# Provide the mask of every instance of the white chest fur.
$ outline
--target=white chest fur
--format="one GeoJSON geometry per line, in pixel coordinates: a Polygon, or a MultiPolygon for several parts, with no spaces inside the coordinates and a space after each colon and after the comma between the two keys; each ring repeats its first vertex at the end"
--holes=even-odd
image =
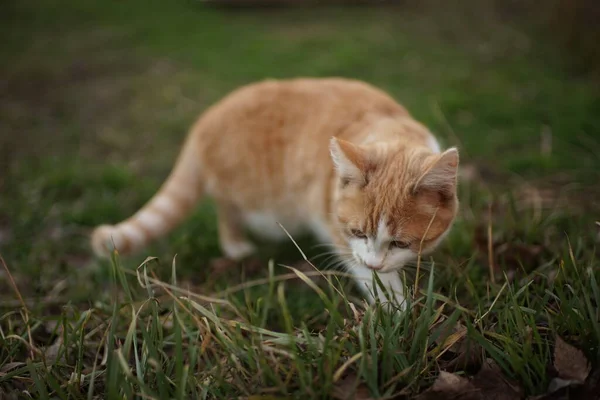
{"type": "Polygon", "coordinates": [[[244,214],[244,223],[246,228],[256,235],[269,240],[286,240],[288,236],[279,224],[281,224],[289,234],[293,236],[309,232],[315,235],[316,239],[325,242],[330,242],[330,234],[326,223],[317,218],[304,218],[297,216],[284,215],[283,213],[278,213],[270,211],[253,211],[244,214]]]}
{"type": "Polygon", "coordinates": [[[280,224],[291,234],[299,233],[303,227],[299,220],[299,219],[286,216],[274,212],[266,211],[255,211],[246,213],[245,212],[244,219],[245,226],[253,233],[266,239],[275,240],[279,240],[287,238],[285,231],[281,228],[280,224]]]}

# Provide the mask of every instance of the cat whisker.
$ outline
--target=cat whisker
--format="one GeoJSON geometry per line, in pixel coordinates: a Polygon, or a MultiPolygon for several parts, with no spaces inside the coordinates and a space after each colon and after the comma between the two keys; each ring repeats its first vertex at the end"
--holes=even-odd
{"type": "Polygon", "coordinates": [[[321,253],[318,254],[311,258],[313,259],[317,259],[326,255],[330,255],[335,254],[333,255],[344,254],[340,252],[335,250],[331,250],[333,251],[329,251],[321,253]]]}
{"type": "Polygon", "coordinates": [[[334,255],[327,258],[320,263],[318,264],[325,268],[329,268],[331,265],[339,262],[339,260],[334,255]]]}
{"type": "Polygon", "coordinates": [[[352,262],[353,258],[348,255],[340,254],[338,259],[334,259],[327,267],[328,268],[342,269],[346,269],[348,264],[352,262]]]}
{"type": "Polygon", "coordinates": [[[321,243],[313,245],[310,248],[312,249],[324,247],[330,247],[334,248],[335,246],[334,244],[330,243],[321,243]]]}

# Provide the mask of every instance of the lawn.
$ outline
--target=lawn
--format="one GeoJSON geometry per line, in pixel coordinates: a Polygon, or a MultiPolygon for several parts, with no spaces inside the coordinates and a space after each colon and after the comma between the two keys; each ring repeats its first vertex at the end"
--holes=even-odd
{"type": "Polygon", "coordinates": [[[596,83],[570,73],[568,57],[518,16],[497,10],[487,0],[449,9],[437,6],[275,8],[215,8],[196,1],[10,1],[1,5],[0,124],[0,330],[0,399],[7,398],[195,398],[412,398],[479,398],[516,399],[543,395],[563,385],[551,398],[584,398],[600,388],[600,276],[597,246],[600,240],[600,93],[596,83]],[[213,261],[220,256],[211,201],[204,202],[187,222],[140,254],[104,261],[93,258],[87,237],[95,224],[116,222],[130,215],[149,199],[169,172],[189,127],[204,108],[240,85],[262,79],[298,76],[344,76],[368,81],[388,91],[434,131],[445,146],[456,145],[461,151],[460,216],[450,236],[433,256],[406,271],[411,311],[398,314],[383,304],[368,308],[361,300],[350,279],[332,268],[309,237],[261,246],[260,260],[224,269],[213,261]]]}

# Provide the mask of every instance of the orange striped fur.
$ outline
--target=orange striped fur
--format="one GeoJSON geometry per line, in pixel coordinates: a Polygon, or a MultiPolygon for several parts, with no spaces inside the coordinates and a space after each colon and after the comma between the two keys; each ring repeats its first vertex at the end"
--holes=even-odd
{"type": "Polygon", "coordinates": [[[315,79],[300,78],[292,80],[264,81],[239,88],[205,111],[193,126],[171,174],[155,196],[133,216],[118,224],[98,226],[92,235],[92,245],[97,255],[106,256],[114,245],[122,254],[138,251],[151,241],[165,235],[188,215],[202,196],[207,195],[213,198],[217,206],[219,237],[224,254],[233,259],[241,259],[251,254],[255,248],[244,236],[245,228],[274,239],[286,237],[277,223],[281,223],[292,234],[308,230],[325,243],[331,243],[347,270],[366,283],[366,293],[372,289],[372,272],[376,273],[399,304],[403,302],[401,282],[396,271],[416,258],[418,251],[431,252],[448,232],[457,213],[458,200],[456,196],[458,153],[454,147],[442,153],[436,140],[426,127],[413,119],[407,110],[382,91],[362,82],[338,78],[315,79]]]}

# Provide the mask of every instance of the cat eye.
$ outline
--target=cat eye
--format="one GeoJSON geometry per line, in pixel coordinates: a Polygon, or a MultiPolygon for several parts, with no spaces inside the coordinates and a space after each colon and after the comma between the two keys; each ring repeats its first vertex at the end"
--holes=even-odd
{"type": "Polygon", "coordinates": [[[399,248],[404,249],[410,247],[410,243],[405,241],[397,240],[396,241],[392,241],[390,244],[390,247],[399,248]]]}
{"type": "Polygon", "coordinates": [[[367,236],[361,231],[356,229],[352,229],[354,230],[351,230],[351,234],[355,237],[362,239],[365,239],[367,236]]]}

